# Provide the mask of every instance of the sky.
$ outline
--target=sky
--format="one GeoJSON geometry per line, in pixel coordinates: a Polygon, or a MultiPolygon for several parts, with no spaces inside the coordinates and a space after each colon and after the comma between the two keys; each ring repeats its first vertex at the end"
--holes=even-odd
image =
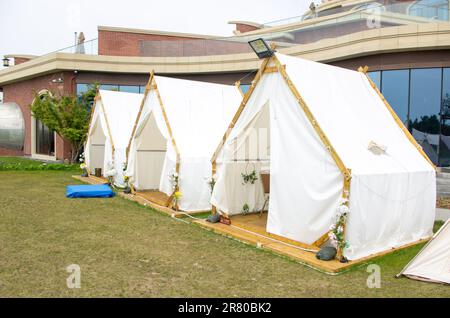
{"type": "Polygon", "coordinates": [[[40,55],[65,48],[74,44],[74,32],[84,31],[86,40],[97,38],[97,25],[193,33],[227,36],[231,35],[235,26],[226,23],[233,20],[242,20],[263,23],[301,15],[307,10],[312,0],[161,0],[29,0],[0,0],[0,57],[6,54],[27,54],[40,55]]]}

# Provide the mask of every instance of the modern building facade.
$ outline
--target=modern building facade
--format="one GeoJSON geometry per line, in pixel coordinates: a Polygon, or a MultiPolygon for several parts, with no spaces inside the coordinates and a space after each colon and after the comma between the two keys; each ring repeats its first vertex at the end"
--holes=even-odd
{"type": "Polygon", "coordinates": [[[250,84],[260,63],[246,42],[259,37],[276,44],[278,50],[283,53],[352,69],[367,65],[370,71],[370,75],[417,140],[435,163],[442,166],[450,166],[450,47],[449,0],[371,0],[336,0],[324,2],[300,16],[266,24],[242,21],[229,22],[236,26],[233,36],[222,38],[204,35],[143,30],[99,26],[98,38],[84,43],[83,47],[73,47],[41,56],[13,55],[7,56],[15,65],[0,71],[0,86],[5,103],[14,102],[20,106],[25,119],[25,142],[23,150],[19,151],[0,147],[0,154],[29,155],[34,157],[55,160],[68,158],[71,150],[69,144],[32,118],[29,106],[32,102],[36,92],[48,90],[56,94],[78,94],[84,91],[90,83],[100,83],[104,89],[134,92],[142,91],[152,70],[161,75],[234,85],[239,80],[244,91],[250,84]]]}

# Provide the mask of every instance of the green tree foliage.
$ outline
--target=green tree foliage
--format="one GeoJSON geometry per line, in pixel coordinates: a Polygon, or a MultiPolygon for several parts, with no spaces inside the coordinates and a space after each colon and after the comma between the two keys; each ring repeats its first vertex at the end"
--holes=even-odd
{"type": "Polygon", "coordinates": [[[35,118],[39,120],[50,129],[66,139],[71,143],[72,150],[71,155],[71,162],[76,162],[83,147],[87,134],[89,126],[89,119],[96,92],[96,85],[92,85],[86,92],[79,96],[58,96],[46,93],[40,95],[36,94],[34,102],[31,106],[31,110],[35,118]]]}

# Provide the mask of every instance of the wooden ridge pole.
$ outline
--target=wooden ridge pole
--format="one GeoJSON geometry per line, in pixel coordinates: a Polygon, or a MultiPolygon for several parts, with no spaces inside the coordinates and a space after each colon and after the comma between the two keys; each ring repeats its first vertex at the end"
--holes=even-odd
{"type": "MultiPolygon", "coordinates": [[[[154,81],[153,88],[154,89],[158,99],[165,123],[168,130],[171,141],[176,153],[176,165],[175,170],[178,175],[178,179],[179,178],[180,170],[180,153],[174,137],[168,117],[165,108],[163,101],[158,88],[157,85],[156,81],[154,81]]],[[[167,201],[166,206],[170,207],[173,201],[173,198],[176,191],[179,191],[179,187],[177,186],[167,201]]]]}
{"type": "Polygon", "coordinates": [[[369,82],[370,85],[375,91],[383,102],[389,112],[399,127],[403,132],[408,139],[424,158],[426,160],[430,163],[434,170],[436,170],[436,166],[434,164],[426,154],[421,146],[417,142],[401,120],[395,112],[391,106],[379,90],[378,88],[368,75],[367,73],[368,69],[368,65],[364,67],[359,67],[358,70],[359,72],[363,73],[369,82]]]}
{"type": "MultiPolygon", "coordinates": [[[[93,127],[91,127],[93,119],[93,115],[94,115],[97,102],[97,100],[100,98],[98,86],[96,90],[96,96],[95,94],[94,100],[90,113],[89,123],[87,136],[84,145],[84,150],[86,149],[90,136],[92,133],[92,131],[93,127]]],[[[86,170],[89,177],[91,175],[89,170],[87,166],[86,170]]],[[[86,155],[85,157],[85,164],[86,162],[86,155]]]]}
{"type": "Polygon", "coordinates": [[[241,83],[240,81],[236,81],[235,84],[236,87],[239,91],[242,97],[244,97],[245,93],[242,91],[241,87],[241,83]]]}
{"type": "Polygon", "coordinates": [[[126,164],[128,164],[129,154],[130,149],[132,141],[134,138],[137,128],[138,123],[142,114],[143,109],[149,92],[150,91],[154,76],[154,70],[152,70],[147,84],[145,90],[144,95],[142,99],[139,111],[136,118],[135,123],[133,127],[129,142],[128,143],[126,150],[126,164]]]}

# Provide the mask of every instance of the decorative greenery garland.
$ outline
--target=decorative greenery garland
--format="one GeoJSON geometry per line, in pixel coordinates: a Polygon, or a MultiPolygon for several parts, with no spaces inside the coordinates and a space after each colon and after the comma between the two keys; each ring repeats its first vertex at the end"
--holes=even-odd
{"type": "Polygon", "coordinates": [[[332,224],[330,228],[329,236],[331,244],[336,248],[342,250],[348,247],[348,243],[345,239],[345,226],[348,215],[350,211],[348,205],[348,199],[342,199],[337,209],[337,211],[335,223],[332,224]]]}
{"type": "Polygon", "coordinates": [[[246,183],[254,184],[258,179],[257,175],[256,174],[256,170],[253,170],[252,172],[248,174],[244,173],[241,173],[242,179],[243,177],[243,185],[248,184],[246,183]]]}

